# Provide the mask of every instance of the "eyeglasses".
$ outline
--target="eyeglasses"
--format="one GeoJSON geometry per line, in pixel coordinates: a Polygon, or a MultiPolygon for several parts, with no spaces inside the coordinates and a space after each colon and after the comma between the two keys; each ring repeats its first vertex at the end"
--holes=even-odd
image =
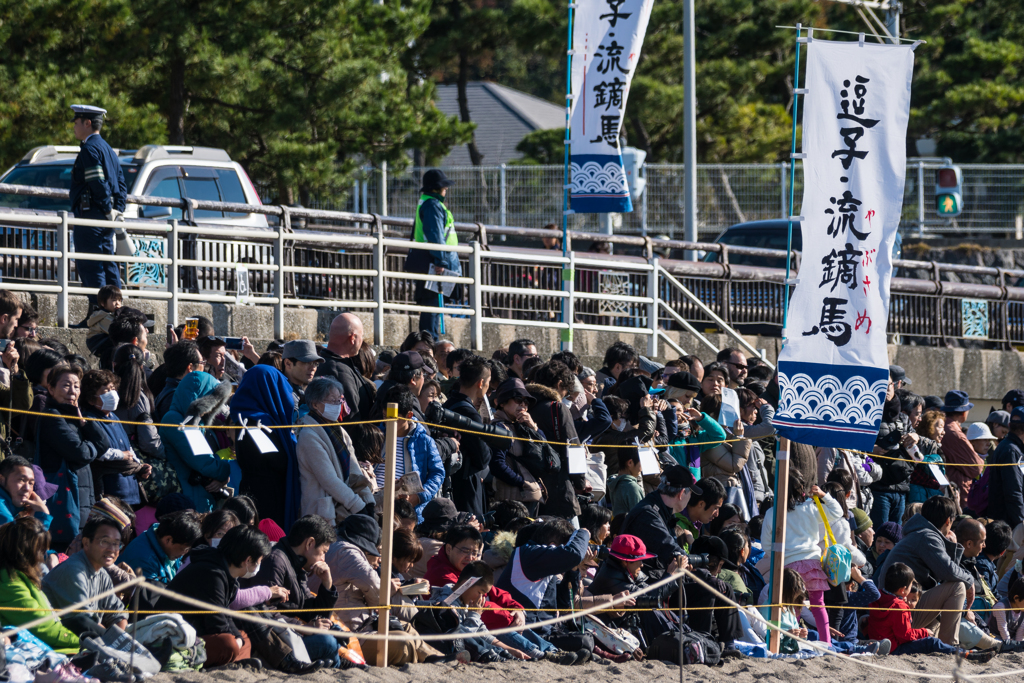
{"type": "Polygon", "coordinates": [[[95,542],[103,549],[108,550],[120,550],[124,548],[124,544],[119,541],[114,541],[106,539],[101,539],[95,542]]]}
{"type": "Polygon", "coordinates": [[[38,333],[37,327],[32,327],[30,328],[19,328],[29,337],[36,337],[38,333]]]}
{"type": "Polygon", "coordinates": [[[741,369],[748,369],[749,366],[745,364],[742,364],[730,361],[724,361],[728,364],[741,369]]]}
{"type": "Polygon", "coordinates": [[[459,547],[457,546],[453,549],[462,554],[474,558],[479,558],[482,554],[482,550],[478,548],[471,548],[459,547]]]}

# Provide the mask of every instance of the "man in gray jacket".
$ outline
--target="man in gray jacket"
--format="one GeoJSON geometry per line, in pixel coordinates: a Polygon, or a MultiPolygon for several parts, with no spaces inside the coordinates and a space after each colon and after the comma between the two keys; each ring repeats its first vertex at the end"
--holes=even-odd
{"type": "Polygon", "coordinates": [[[949,498],[935,496],[924,502],[921,512],[910,519],[903,527],[903,537],[889,553],[881,569],[883,581],[890,567],[898,562],[908,565],[924,590],[913,618],[913,628],[932,628],[939,622],[938,638],[947,645],[957,646],[960,620],[965,604],[972,605],[975,595],[973,577],[960,564],[964,550],[951,533],[951,527],[956,515],[955,503],[949,498]]]}
{"type": "MultiPolygon", "coordinates": [[[[110,519],[91,519],[82,530],[82,550],[72,555],[49,572],[42,581],[42,589],[54,608],[60,609],[97,595],[113,588],[113,583],[106,569],[114,564],[122,546],[121,529],[110,519]]],[[[127,619],[123,604],[116,595],[109,595],[86,605],[86,609],[94,609],[98,612],[71,613],[62,617],[63,625],[76,634],[97,630],[101,631],[113,624],[126,629],[127,619]]]]}

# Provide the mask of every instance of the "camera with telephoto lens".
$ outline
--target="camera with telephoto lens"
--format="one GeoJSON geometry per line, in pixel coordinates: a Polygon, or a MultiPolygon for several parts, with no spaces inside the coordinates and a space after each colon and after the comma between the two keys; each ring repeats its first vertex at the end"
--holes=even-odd
{"type": "Polygon", "coordinates": [[[687,556],[688,564],[691,569],[700,569],[707,568],[709,564],[709,554],[689,554],[687,556]]]}
{"type": "Polygon", "coordinates": [[[660,596],[648,594],[635,597],[635,608],[642,609],[658,609],[662,608],[662,601],[660,596]]]}

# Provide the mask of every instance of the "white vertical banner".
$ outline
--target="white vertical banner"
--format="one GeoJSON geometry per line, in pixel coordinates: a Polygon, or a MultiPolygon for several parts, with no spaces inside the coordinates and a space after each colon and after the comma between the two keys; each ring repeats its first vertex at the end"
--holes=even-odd
{"type": "Polygon", "coordinates": [[[654,0],[576,0],[571,81],[571,207],[577,213],[631,212],[632,205],[619,145],[619,138],[631,81],[639,58],[654,0]]]}
{"type": "Polygon", "coordinates": [[[804,191],[801,212],[802,256],[798,279],[789,307],[785,345],[779,357],[780,406],[774,421],[780,435],[798,443],[871,451],[878,433],[889,376],[885,328],[889,311],[893,245],[901,216],[906,166],[906,138],[914,58],[912,46],[814,40],[808,42],[803,121],[804,191]]]}

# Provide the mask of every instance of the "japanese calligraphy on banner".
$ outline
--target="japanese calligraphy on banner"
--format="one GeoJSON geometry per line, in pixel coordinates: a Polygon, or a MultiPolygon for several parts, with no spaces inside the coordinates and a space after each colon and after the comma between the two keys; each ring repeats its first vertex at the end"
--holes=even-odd
{"type": "Polygon", "coordinates": [[[906,158],[906,140],[913,62],[913,47],[824,41],[809,41],[803,123],[804,181],[801,266],[789,308],[785,344],[778,361],[780,404],[774,422],[780,435],[802,444],[872,451],[880,425],[889,377],[886,338],[893,245],[901,216],[906,158]]]}
{"type": "Polygon", "coordinates": [[[638,61],[654,0],[577,0],[573,38],[571,125],[571,205],[575,213],[631,212],[632,206],[619,146],[619,135],[626,106],[630,83],[638,61]]]}

